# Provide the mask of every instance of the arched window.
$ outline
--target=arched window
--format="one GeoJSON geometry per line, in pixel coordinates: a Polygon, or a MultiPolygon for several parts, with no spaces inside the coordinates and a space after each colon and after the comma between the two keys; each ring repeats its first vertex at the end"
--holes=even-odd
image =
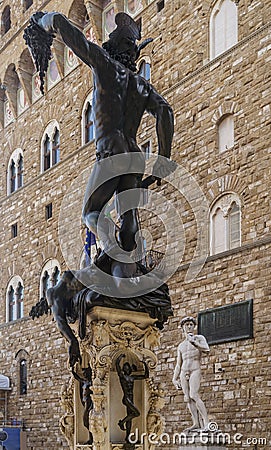
{"type": "Polygon", "coordinates": [[[216,201],[211,210],[210,219],[210,246],[211,254],[215,254],[241,246],[241,203],[239,197],[235,194],[229,193],[222,196],[220,199],[216,201]]]}
{"type": "Polygon", "coordinates": [[[23,153],[21,149],[16,149],[12,154],[9,161],[7,173],[7,193],[8,195],[14,192],[18,189],[23,186],[23,174],[24,170],[23,161],[23,153]]]}
{"type": "Polygon", "coordinates": [[[17,91],[17,109],[18,115],[20,114],[27,109],[28,105],[27,98],[24,89],[21,84],[22,83],[18,82],[17,91]]]}
{"type": "Polygon", "coordinates": [[[53,57],[49,62],[47,74],[47,81],[48,89],[49,89],[59,82],[61,78],[56,61],[53,57]]]}
{"type": "Polygon", "coordinates": [[[10,281],[7,288],[6,299],[6,322],[10,322],[23,317],[24,308],[23,307],[24,293],[24,289],[22,279],[18,276],[14,276],[10,281]]]}
{"type": "Polygon", "coordinates": [[[18,389],[17,390],[18,395],[23,395],[27,394],[28,382],[28,368],[29,356],[28,352],[24,349],[20,349],[16,354],[15,357],[17,364],[17,374],[15,383],[14,387],[18,389]]]}
{"type": "Polygon", "coordinates": [[[82,114],[82,145],[84,145],[89,142],[91,142],[94,138],[95,140],[95,131],[93,115],[92,100],[92,91],[87,97],[84,104],[82,114]]]}
{"type": "Polygon", "coordinates": [[[23,157],[21,153],[18,161],[17,176],[17,188],[19,188],[23,186],[23,157]]]}
{"type": "Polygon", "coordinates": [[[144,153],[145,157],[146,161],[147,160],[150,158],[151,154],[151,141],[149,140],[147,141],[140,146],[143,153],[144,153]]]}
{"type": "Polygon", "coordinates": [[[143,8],[143,1],[141,0],[125,0],[125,4],[124,2],[125,7],[124,9],[126,13],[132,16],[133,17],[140,12],[143,8]]]}
{"type": "Polygon", "coordinates": [[[211,59],[216,57],[234,45],[238,42],[238,8],[233,0],[218,0],[215,4],[212,10],[210,18],[210,57],[211,59]]]}
{"type": "Polygon", "coordinates": [[[104,41],[108,40],[109,36],[110,33],[116,28],[115,17],[116,13],[115,6],[111,4],[109,4],[103,11],[102,15],[103,31],[103,41],[104,41]]]}
{"type": "Polygon", "coordinates": [[[52,149],[52,155],[53,165],[57,164],[60,160],[60,134],[58,129],[56,128],[53,136],[52,149]]]}
{"type": "Polygon", "coordinates": [[[51,279],[52,281],[52,286],[55,286],[58,282],[60,279],[60,271],[58,267],[56,265],[53,271],[51,279]]]}
{"type": "Polygon", "coordinates": [[[49,169],[51,165],[50,150],[50,140],[48,135],[46,133],[45,138],[43,145],[43,164],[44,170],[45,170],[49,169]]]}
{"type": "Polygon", "coordinates": [[[12,160],[10,166],[10,191],[11,193],[15,191],[16,187],[16,168],[14,160],[12,160]]]}
{"type": "MultiPolygon", "coordinates": [[[[3,83],[6,88],[5,90],[4,109],[4,126],[6,126],[13,122],[18,114],[22,112],[19,108],[18,95],[19,87],[21,90],[19,77],[14,63],[10,63],[7,68],[5,72],[3,83]]],[[[23,92],[24,95],[24,91],[23,92]]]]}
{"type": "Polygon", "coordinates": [[[17,319],[18,319],[22,318],[24,314],[22,313],[24,312],[23,307],[23,287],[21,283],[22,282],[19,282],[17,287],[15,295],[16,295],[17,314],[17,319]]]}
{"type": "Polygon", "coordinates": [[[139,69],[138,71],[139,75],[140,75],[148,81],[150,81],[151,77],[151,68],[150,61],[146,61],[148,60],[145,58],[139,62],[139,69]]]}
{"type": "Polygon", "coordinates": [[[85,112],[85,143],[90,142],[94,137],[94,131],[93,114],[92,107],[90,103],[88,102],[87,108],[85,112]]]}
{"type": "Polygon", "coordinates": [[[87,11],[85,4],[86,2],[83,0],[74,0],[71,5],[68,15],[68,17],[81,31],[86,27],[90,20],[87,11]]]}
{"type": "Polygon", "coordinates": [[[19,378],[20,390],[20,395],[24,395],[27,394],[27,363],[26,359],[21,359],[19,365],[19,372],[20,380],[19,378]]]}
{"type": "Polygon", "coordinates": [[[218,135],[218,144],[219,152],[223,152],[233,147],[234,145],[234,117],[232,114],[228,114],[230,115],[223,116],[221,120],[219,121],[217,129],[218,135]]]}
{"type": "Polygon", "coordinates": [[[61,271],[59,262],[55,259],[49,259],[43,267],[40,279],[40,296],[41,298],[46,296],[46,291],[47,293],[48,288],[52,287],[56,285],[60,279],[60,277],[61,271]]]}
{"type": "Polygon", "coordinates": [[[40,90],[41,83],[39,75],[39,73],[34,70],[32,73],[32,102],[36,101],[37,100],[42,97],[42,94],[40,90]]]}
{"type": "Polygon", "coordinates": [[[1,27],[1,34],[3,35],[9,31],[11,27],[11,20],[10,11],[10,7],[8,4],[4,9],[2,14],[1,27]]]}
{"type": "Polygon", "coordinates": [[[60,161],[60,135],[59,126],[56,120],[54,120],[49,123],[43,135],[41,149],[41,170],[42,172],[47,170],[60,161]]]}
{"type": "Polygon", "coordinates": [[[11,321],[15,320],[15,294],[13,286],[10,286],[8,293],[8,299],[9,317],[9,321],[11,321]]]}
{"type": "Polygon", "coordinates": [[[21,87],[19,82],[18,86],[17,97],[17,104],[18,114],[23,111],[28,107],[30,101],[33,103],[36,99],[41,94],[39,90],[39,84],[36,86],[33,82],[33,78],[36,71],[33,61],[28,48],[25,48],[22,52],[20,56],[19,60],[17,64],[18,72],[22,85],[21,87]],[[37,95],[35,94],[34,85],[37,90],[37,95]]]}
{"type": "Polygon", "coordinates": [[[43,294],[42,297],[45,297],[46,295],[46,293],[49,287],[49,275],[47,271],[46,269],[42,277],[42,290],[43,294]]]}

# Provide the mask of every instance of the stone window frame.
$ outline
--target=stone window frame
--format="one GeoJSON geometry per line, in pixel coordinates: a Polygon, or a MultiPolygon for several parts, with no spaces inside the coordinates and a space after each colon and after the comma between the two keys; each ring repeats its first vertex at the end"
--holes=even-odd
{"type": "MultiPolygon", "coordinates": [[[[112,8],[114,11],[114,19],[118,11],[117,10],[116,5],[114,1],[112,1],[103,9],[102,16],[102,34],[103,42],[108,40],[110,32],[112,32],[114,28],[111,30],[107,30],[106,27],[106,15],[112,8]]],[[[116,28],[116,25],[115,26],[116,28]]]]}
{"type": "Polygon", "coordinates": [[[11,239],[15,239],[18,235],[18,223],[16,222],[12,224],[11,227],[11,239]]]}
{"type": "Polygon", "coordinates": [[[209,223],[209,231],[210,255],[213,255],[241,246],[242,238],[242,204],[239,195],[233,192],[225,192],[215,200],[211,206],[210,210],[209,223]],[[224,243],[223,249],[217,250],[215,246],[215,238],[216,230],[214,221],[216,216],[219,211],[222,213],[223,225],[223,230],[219,229],[219,235],[223,232],[224,239],[223,245],[224,243]],[[233,227],[237,216],[238,235],[238,239],[233,239],[234,232],[233,227]],[[235,206],[236,204],[237,210],[233,211],[234,204],[235,206]]]}
{"type": "Polygon", "coordinates": [[[19,79],[19,81],[16,94],[17,98],[17,114],[18,116],[22,114],[29,106],[29,105],[26,93],[24,88],[19,79]]]}
{"type": "Polygon", "coordinates": [[[3,10],[2,12],[1,19],[1,36],[4,36],[11,28],[11,10],[10,5],[6,5],[3,10]],[[5,16],[6,13],[6,18],[5,16]]]}
{"type": "Polygon", "coordinates": [[[51,219],[53,215],[53,206],[52,202],[48,204],[45,207],[45,218],[47,221],[51,219]]]}
{"type": "Polygon", "coordinates": [[[14,275],[10,280],[7,286],[6,291],[6,322],[8,323],[13,322],[24,317],[23,311],[24,301],[24,284],[22,278],[18,275],[14,275]],[[11,319],[10,303],[11,297],[10,299],[10,294],[13,290],[13,309],[12,317],[11,319]]]}
{"type": "Polygon", "coordinates": [[[89,16],[89,8],[90,8],[91,11],[91,7],[90,6],[88,9],[87,1],[83,0],[73,0],[69,8],[69,10],[67,16],[72,23],[78,28],[82,31],[87,25],[90,19],[89,16]]]}
{"type": "Polygon", "coordinates": [[[55,286],[58,281],[59,281],[61,273],[61,266],[59,262],[56,258],[49,258],[45,263],[42,268],[39,285],[40,298],[44,297],[48,288],[55,286]],[[45,277],[47,281],[46,282],[47,286],[45,289],[45,277]],[[56,280],[55,276],[56,272],[58,276],[56,280]],[[47,283],[48,280],[48,285],[47,283]]]}
{"type": "MultiPolygon", "coordinates": [[[[138,60],[137,64],[138,70],[138,74],[142,76],[142,77],[146,79],[146,81],[151,82],[151,59],[148,55],[144,55],[138,60]],[[143,64],[145,64],[149,66],[149,78],[146,78],[141,72],[141,68],[143,64]]],[[[144,71],[145,73],[145,70],[144,71]]]]}
{"type": "Polygon", "coordinates": [[[27,360],[25,359],[21,359],[19,363],[19,389],[20,395],[24,395],[27,394],[27,360]]]}
{"type": "Polygon", "coordinates": [[[46,127],[43,134],[41,141],[41,163],[40,165],[41,169],[41,173],[43,173],[50,169],[54,166],[60,162],[60,127],[56,119],[52,119],[46,127]],[[57,146],[54,140],[57,132],[59,137],[58,145],[57,146]],[[54,154],[57,148],[58,152],[58,158],[54,158],[54,154]],[[46,142],[48,142],[48,146],[45,147],[46,142]],[[49,161],[49,162],[45,164],[46,161],[49,161]],[[45,159],[46,156],[46,160],[45,159]]]}
{"type": "MultiPolygon", "coordinates": [[[[237,9],[238,1],[236,0],[217,0],[212,7],[209,22],[209,50],[210,60],[211,60],[219,56],[233,46],[238,43],[238,7],[237,9]],[[222,51],[216,53],[215,46],[215,19],[221,10],[222,6],[227,1],[228,5],[232,4],[236,9],[236,13],[234,17],[236,26],[235,30],[236,34],[236,38],[233,43],[227,44],[227,39],[228,35],[226,35],[226,42],[224,47],[222,51]]],[[[233,22],[232,16],[231,21],[233,22]]]]}
{"type": "Polygon", "coordinates": [[[61,81],[61,74],[58,67],[57,60],[55,56],[53,56],[50,60],[48,64],[48,69],[46,75],[46,79],[47,89],[48,91],[61,81]],[[55,79],[52,79],[51,74],[51,68],[54,64],[56,71],[57,74],[55,79]]]}
{"type": "Polygon", "coordinates": [[[234,102],[230,102],[226,101],[221,104],[215,111],[212,117],[212,121],[215,127],[216,133],[216,147],[219,154],[222,154],[231,149],[236,145],[235,126],[235,119],[238,114],[239,109],[238,105],[234,102]],[[225,119],[230,116],[232,116],[234,122],[233,123],[233,145],[226,149],[226,147],[224,150],[220,151],[219,146],[219,128],[224,119],[225,119]]]}
{"type": "Polygon", "coordinates": [[[91,90],[87,96],[84,102],[81,115],[81,142],[82,146],[83,146],[95,140],[95,129],[94,122],[92,121],[92,125],[89,125],[91,121],[87,124],[86,120],[86,116],[88,107],[92,108],[93,91],[91,90]],[[88,140],[87,139],[87,126],[89,127],[91,126],[93,131],[93,135],[92,139],[88,140]]]}
{"type": "Polygon", "coordinates": [[[144,154],[146,162],[151,157],[152,153],[152,139],[150,138],[145,140],[140,144],[140,148],[144,154]],[[148,143],[149,145],[149,152],[146,152],[146,147],[148,143]]]}
{"type": "Polygon", "coordinates": [[[21,349],[16,353],[15,358],[17,362],[17,395],[22,396],[27,394],[28,382],[28,378],[29,356],[28,352],[24,349],[21,349]]]}
{"type": "Polygon", "coordinates": [[[14,63],[10,63],[6,69],[3,81],[4,89],[4,127],[8,126],[11,123],[15,121],[18,114],[18,91],[21,87],[20,85],[20,81],[17,68],[14,63]]]}
{"type": "Polygon", "coordinates": [[[129,0],[124,0],[124,12],[128,14],[132,17],[134,18],[135,17],[140,13],[141,13],[144,8],[144,0],[137,0],[139,7],[136,9],[134,13],[129,10],[128,4],[129,0]]]}
{"type": "Polygon", "coordinates": [[[8,164],[7,173],[7,195],[9,195],[15,192],[23,186],[24,161],[23,150],[20,148],[16,148],[13,152],[10,157],[8,164]],[[13,175],[12,170],[13,166],[15,170],[13,175]],[[14,186],[13,188],[12,184],[14,180],[14,186]],[[22,163],[20,167],[20,165],[21,161],[22,163]]]}
{"type": "Polygon", "coordinates": [[[224,153],[224,152],[233,148],[235,144],[235,131],[234,114],[230,113],[228,113],[223,115],[217,123],[217,145],[219,153],[224,153]],[[222,129],[223,125],[227,127],[227,136],[226,139],[222,129]]]}
{"type": "Polygon", "coordinates": [[[39,73],[36,71],[34,71],[32,75],[31,84],[31,89],[32,103],[33,103],[42,97],[42,93],[40,90],[41,83],[40,80],[39,73]]]}

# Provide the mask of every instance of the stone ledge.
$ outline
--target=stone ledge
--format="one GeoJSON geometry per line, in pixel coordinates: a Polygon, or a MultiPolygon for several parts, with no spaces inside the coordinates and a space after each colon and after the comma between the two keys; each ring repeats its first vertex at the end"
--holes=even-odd
{"type": "Polygon", "coordinates": [[[95,306],[88,314],[87,316],[90,321],[103,320],[109,321],[113,325],[120,324],[127,321],[133,323],[141,328],[145,328],[153,324],[158,320],[150,318],[149,314],[147,313],[122,309],[117,309],[100,306],[95,306]]]}

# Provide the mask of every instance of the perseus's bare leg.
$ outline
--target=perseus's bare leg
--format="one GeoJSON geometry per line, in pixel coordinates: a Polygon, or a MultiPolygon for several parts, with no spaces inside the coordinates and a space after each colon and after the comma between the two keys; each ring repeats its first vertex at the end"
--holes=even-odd
{"type": "Polygon", "coordinates": [[[82,218],[83,221],[86,225],[99,239],[105,248],[109,246],[109,242],[114,240],[115,230],[113,222],[104,217],[100,217],[102,210],[112,197],[117,188],[119,181],[119,176],[114,177],[113,172],[106,177],[103,171],[104,169],[108,169],[108,163],[104,164],[102,160],[101,162],[96,162],[89,178],[83,203],[82,218]]]}
{"type": "Polygon", "coordinates": [[[117,206],[121,224],[118,238],[121,246],[126,251],[133,251],[136,247],[135,236],[139,229],[137,208],[140,202],[140,189],[142,176],[135,174],[121,175],[117,193],[117,206]]]}

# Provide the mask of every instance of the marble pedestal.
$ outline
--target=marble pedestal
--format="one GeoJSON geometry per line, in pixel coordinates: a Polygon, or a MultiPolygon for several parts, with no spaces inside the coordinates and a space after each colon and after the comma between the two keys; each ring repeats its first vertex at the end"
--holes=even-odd
{"type": "MultiPolygon", "coordinates": [[[[102,307],[94,307],[87,317],[87,332],[84,340],[79,341],[82,358],[82,365],[76,368],[79,374],[82,368],[90,366],[92,370],[92,393],[93,408],[89,411],[89,431],[83,422],[84,407],[80,393],[80,382],[72,377],[62,393],[62,403],[66,412],[60,420],[60,427],[66,438],[71,450],[131,450],[154,450],[154,446],[145,441],[141,443],[141,437],[143,433],[160,435],[163,431],[164,419],[159,411],[164,405],[164,393],[151,376],[151,370],[157,365],[157,358],[153,349],[159,345],[160,331],[154,326],[155,320],[150,318],[148,314],[102,307]],[[144,367],[141,360],[145,360],[150,370],[150,377],[145,380],[134,380],[134,403],[141,415],[132,421],[132,433],[137,433],[139,440],[130,447],[125,442],[125,432],[119,428],[118,421],[126,416],[126,408],[122,403],[123,394],[116,368],[116,360],[120,354],[126,355],[123,360],[135,365],[139,374],[144,372],[144,367]],[[89,438],[90,429],[93,436],[93,445],[85,444],[89,438]]],[[[77,329],[76,324],[72,327],[77,336],[77,329]]]]}

